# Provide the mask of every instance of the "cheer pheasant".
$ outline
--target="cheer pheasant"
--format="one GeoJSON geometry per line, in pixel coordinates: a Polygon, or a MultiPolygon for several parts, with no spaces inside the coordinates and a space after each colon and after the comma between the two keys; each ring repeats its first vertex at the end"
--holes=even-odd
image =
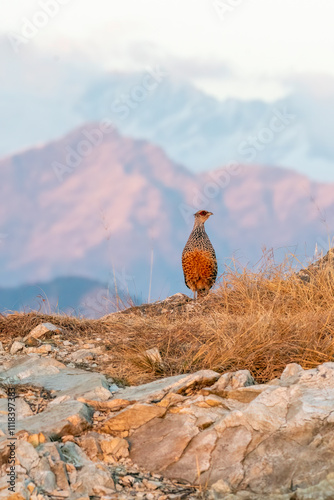
{"type": "Polygon", "coordinates": [[[196,299],[196,293],[199,298],[206,295],[215,282],[217,274],[217,263],[215,251],[207,234],[204,227],[205,222],[213,213],[204,210],[200,210],[194,214],[195,220],[193,229],[185,246],[182,255],[182,264],[186,286],[194,292],[194,299],[196,299]]]}

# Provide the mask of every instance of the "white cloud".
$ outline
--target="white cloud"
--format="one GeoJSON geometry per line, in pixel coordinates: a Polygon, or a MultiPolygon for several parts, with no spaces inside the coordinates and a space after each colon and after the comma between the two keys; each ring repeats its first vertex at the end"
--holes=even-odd
{"type": "MultiPolygon", "coordinates": [[[[58,13],[32,41],[43,50],[58,55],[76,50],[106,69],[118,69],[137,70],[143,63],[143,57],[138,57],[138,53],[145,53],[148,60],[150,56],[157,62],[167,54],[171,68],[177,71],[178,61],[188,61],[184,66],[184,73],[189,69],[189,76],[196,85],[220,97],[262,97],[273,100],[286,92],[286,88],[281,82],[288,77],[302,73],[326,73],[334,76],[333,52],[334,48],[334,32],[332,28],[334,9],[334,0],[282,0],[278,1],[258,0],[240,0],[239,5],[229,10],[221,21],[214,7],[214,1],[234,5],[230,0],[142,0],[96,0],[92,2],[81,2],[77,0],[68,0],[67,4],[62,6],[58,13]],[[222,72],[215,74],[210,70],[214,68],[230,68],[233,77],[229,78],[222,72]],[[203,66],[203,75],[193,75],[191,69],[197,64],[203,66]]],[[[13,0],[7,3],[0,21],[0,32],[7,34],[9,30],[20,31],[23,16],[30,20],[41,7],[41,2],[54,2],[59,0],[24,0],[13,0]]]]}

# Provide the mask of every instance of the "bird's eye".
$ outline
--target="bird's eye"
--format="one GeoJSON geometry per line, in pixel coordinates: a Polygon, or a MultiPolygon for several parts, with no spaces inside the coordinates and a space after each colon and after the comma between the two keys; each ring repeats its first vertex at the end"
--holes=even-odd
{"type": "Polygon", "coordinates": [[[207,214],[207,211],[202,211],[201,210],[200,215],[204,215],[203,216],[207,214]]]}

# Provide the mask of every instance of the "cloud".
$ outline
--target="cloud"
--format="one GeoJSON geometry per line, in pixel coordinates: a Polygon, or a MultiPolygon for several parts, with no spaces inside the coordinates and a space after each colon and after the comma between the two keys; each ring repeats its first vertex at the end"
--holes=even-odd
{"type": "Polygon", "coordinates": [[[229,65],[224,61],[210,57],[205,58],[201,57],[182,57],[173,55],[156,44],[149,41],[139,43],[133,43],[129,44],[127,52],[129,57],[138,64],[146,65],[152,63],[152,61],[157,62],[167,70],[169,74],[179,77],[188,79],[209,78],[223,78],[232,76],[232,71],[229,65]]]}

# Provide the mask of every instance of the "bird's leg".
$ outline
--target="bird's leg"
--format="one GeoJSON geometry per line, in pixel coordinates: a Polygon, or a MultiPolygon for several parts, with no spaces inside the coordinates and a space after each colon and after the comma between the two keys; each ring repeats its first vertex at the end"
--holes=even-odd
{"type": "Polygon", "coordinates": [[[194,291],[194,300],[196,303],[196,291],[194,291]]]}

